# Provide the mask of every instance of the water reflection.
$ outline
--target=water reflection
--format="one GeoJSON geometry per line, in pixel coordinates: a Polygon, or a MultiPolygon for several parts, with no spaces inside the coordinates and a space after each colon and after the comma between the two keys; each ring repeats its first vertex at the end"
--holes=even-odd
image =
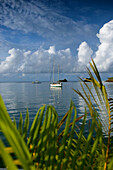
{"type": "Polygon", "coordinates": [[[50,87],[51,94],[51,98],[49,98],[49,103],[50,105],[54,105],[55,107],[56,103],[59,104],[60,102],[61,93],[62,89],[61,87],[50,87]]]}
{"type": "MultiPolygon", "coordinates": [[[[70,101],[72,100],[76,107],[77,111],[77,115],[78,117],[84,114],[84,110],[85,110],[84,106],[86,106],[86,105],[83,99],[72,90],[72,88],[82,91],[82,89],[80,86],[79,82],[70,82],[64,83],[62,88],[50,88],[49,83],[50,82],[41,82],[43,83],[36,85],[31,84],[33,83],[0,83],[0,93],[2,96],[6,106],[11,118],[13,119],[13,115],[15,117],[17,122],[19,121],[19,115],[21,111],[23,115],[23,120],[25,117],[27,107],[29,110],[30,120],[31,122],[34,118],[38,110],[43,104],[52,105],[54,106],[59,116],[59,120],[62,118],[69,109],[70,105],[70,101]]],[[[108,94],[109,97],[113,97],[113,83],[105,83],[105,84],[108,94]]],[[[108,115],[105,113],[107,112],[103,112],[99,114],[104,124],[107,124],[108,120],[108,115]]],[[[91,83],[88,83],[88,84],[92,90],[92,92],[96,99],[98,103],[99,103],[98,99],[94,90],[91,83]]],[[[91,116],[87,115],[87,120],[89,120],[91,116]]],[[[88,96],[88,90],[85,89],[87,93],[88,96]]]]}

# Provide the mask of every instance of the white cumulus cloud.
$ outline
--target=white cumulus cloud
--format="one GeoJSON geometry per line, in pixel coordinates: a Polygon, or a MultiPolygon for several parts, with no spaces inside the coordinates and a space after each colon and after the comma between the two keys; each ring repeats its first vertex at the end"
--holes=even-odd
{"type": "Polygon", "coordinates": [[[55,54],[55,47],[54,46],[50,46],[49,51],[48,49],[49,54],[55,54]]]}
{"type": "Polygon", "coordinates": [[[27,73],[33,73],[38,72],[42,73],[49,72],[51,71],[53,62],[53,58],[54,58],[56,67],[55,70],[56,72],[59,64],[60,66],[60,71],[63,72],[73,72],[73,69],[74,71],[76,67],[75,64],[75,59],[71,54],[70,48],[69,48],[62,50],[56,51],[54,46],[50,46],[48,50],[41,48],[34,52],[17,49],[14,48],[8,51],[9,55],[4,59],[6,60],[1,61],[0,66],[0,73],[11,73],[19,72],[23,73],[23,75],[27,73]]]}
{"type": "Polygon", "coordinates": [[[99,44],[98,49],[95,54],[94,60],[97,66],[100,71],[109,71],[113,69],[113,20],[111,20],[111,21],[103,25],[104,26],[100,29],[98,35],[97,33],[97,37],[98,37],[100,41],[100,46],[99,44]]]}
{"type": "Polygon", "coordinates": [[[21,50],[17,49],[17,50],[13,48],[14,49],[12,49],[8,51],[9,55],[10,56],[7,56],[5,60],[0,63],[0,73],[9,72],[17,72],[17,69],[21,66],[21,64],[23,60],[23,52],[21,50]],[[17,62],[18,64],[18,68],[17,67],[17,62]]]}
{"type": "Polygon", "coordinates": [[[91,59],[91,57],[93,53],[92,49],[88,46],[88,45],[85,41],[83,42],[82,42],[77,50],[78,50],[78,62],[80,62],[80,64],[87,65],[91,59]]]}
{"type": "Polygon", "coordinates": [[[91,61],[91,57],[93,57],[96,64],[100,72],[101,71],[109,71],[113,70],[113,20],[111,20],[111,21],[103,25],[104,26],[100,29],[98,34],[97,35],[98,39],[99,37],[100,45],[99,45],[97,50],[94,54],[92,50],[85,41],[81,43],[78,49],[78,61],[79,65],[78,70],[84,70],[85,66],[91,61]]]}

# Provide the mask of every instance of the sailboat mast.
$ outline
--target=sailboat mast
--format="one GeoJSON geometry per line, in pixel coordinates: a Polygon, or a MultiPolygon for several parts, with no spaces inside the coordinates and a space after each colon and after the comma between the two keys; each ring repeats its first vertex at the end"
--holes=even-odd
{"type": "Polygon", "coordinates": [[[53,60],[53,83],[54,81],[54,58],[53,60]]]}
{"type": "MultiPolygon", "coordinates": [[[[54,82],[54,74],[55,62],[55,58],[53,58],[53,83],[50,83],[50,87],[62,87],[62,83],[58,82],[55,83],[54,82]]],[[[58,81],[59,81],[59,64],[58,66],[58,81]]]]}
{"type": "Polygon", "coordinates": [[[58,82],[59,80],[59,63],[58,65],[58,82]]]}
{"type": "Polygon", "coordinates": [[[37,73],[35,71],[35,82],[37,79],[37,73]]]}

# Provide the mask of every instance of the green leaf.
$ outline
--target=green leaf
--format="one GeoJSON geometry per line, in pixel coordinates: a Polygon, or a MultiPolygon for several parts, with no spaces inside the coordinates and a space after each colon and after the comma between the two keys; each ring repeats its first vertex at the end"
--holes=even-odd
{"type": "Polygon", "coordinates": [[[14,165],[12,157],[11,158],[10,154],[7,153],[5,149],[5,147],[2,141],[0,139],[0,155],[2,158],[4,162],[7,169],[10,170],[17,170],[18,168],[14,165]]]}
{"type": "Polygon", "coordinates": [[[26,169],[30,169],[28,168],[34,169],[33,163],[31,159],[31,154],[30,154],[26,144],[25,143],[20,135],[20,134],[16,128],[15,127],[7,112],[6,108],[3,101],[1,97],[0,98],[0,124],[2,131],[2,132],[6,138],[8,142],[13,149],[14,152],[21,163],[23,168],[26,169]]]}
{"type": "Polygon", "coordinates": [[[13,122],[16,128],[17,128],[16,120],[14,116],[13,121],[13,122]]]}
{"type": "Polygon", "coordinates": [[[42,123],[43,115],[44,115],[45,105],[39,109],[35,117],[30,130],[29,138],[27,144],[29,147],[32,142],[34,143],[34,146],[37,139],[38,133],[40,129],[40,127],[42,123]],[[39,120],[38,118],[39,116],[39,120]]]}
{"type": "Polygon", "coordinates": [[[26,140],[28,130],[29,126],[29,113],[27,108],[26,114],[25,123],[24,124],[23,135],[23,139],[26,140]]]}
{"type": "Polygon", "coordinates": [[[23,120],[22,113],[20,113],[20,117],[18,130],[21,136],[22,136],[23,130],[23,120]]]}
{"type": "Polygon", "coordinates": [[[44,156],[44,152],[46,149],[46,143],[47,141],[46,140],[48,135],[46,131],[47,130],[46,125],[47,127],[48,118],[48,116],[50,121],[49,108],[48,106],[46,112],[43,123],[41,127],[40,134],[38,141],[37,148],[36,150],[37,156],[36,160],[40,161],[39,164],[40,162],[39,167],[42,167],[43,163],[42,163],[44,156]]]}
{"type": "Polygon", "coordinates": [[[63,165],[62,169],[64,169],[65,170],[67,167],[70,160],[69,161],[71,149],[72,144],[72,140],[74,132],[75,125],[76,119],[76,114],[77,114],[75,106],[74,107],[74,112],[75,110],[74,117],[71,130],[69,139],[66,152],[66,155],[63,161],[64,162],[63,165]]]}
{"type": "Polygon", "coordinates": [[[67,136],[68,134],[70,121],[72,112],[72,101],[71,103],[70,110],[68,115],[66,123],[64,132],[62,142],[61,140],[61,145],[59,149],[59,154],[58,158],[57,169],[59,170],[61,165],[62,159],[64,158],[65,146],[67,145],[67,141],[65,140],[67,140],[67,136]]]}
{"type": "MultiPolygon", "coordinates": [[[[93,162],[95,158],[95,153],[98,154],[99,158],[100,156],[100,154],[102,154],[102,150],[101,151],[99,150],[98,149],[98,145],[100,138],[100,136],[102,136],[101,124],[99,123],[98,129],[96,133],[96,138],[95,139],[90,153],[90,157],[89,162],[87,168],[89,170],[90,170],[93,164],[93,162]],[[101,152],[101,153],[100,153],[100,152],[101,152]]],[[[101,144],[102,144],[102,143],[101,142],[101,144]]],[[[101,146],[100,147],[101,149],[101,146]]],[[[102,160],[103,162],[103,159],[102,160]]],[[[95,161],[96,161],[96,160],[95,159],[95,161]]]]}
{"type": "Polygon", "coordinates": [[[75,167],[75,166],[77,159],[79,151],[81,148],[81,146],[83,134],[85,124],[87,115],[87,112],[85,108],[85,114],[82,124],[79,135],[78,134],[78,138],[76,146],[72,160],[72,164],[71,168],[74,169],[75,167]]]}

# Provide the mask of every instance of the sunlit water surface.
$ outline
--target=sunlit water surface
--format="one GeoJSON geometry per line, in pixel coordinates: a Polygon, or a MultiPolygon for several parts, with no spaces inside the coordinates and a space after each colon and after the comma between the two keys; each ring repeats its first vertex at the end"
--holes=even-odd
{"type": "MultiPolygon", "coordinates": [[[[30,123],[31,124],[39,108],[45,104],[48,105],[53,105],[55,108],[57,112],[59,117],[59,122],[61,119],[69,109],[71,100],[72,100],[76,107],[77,111],[77,117],[78,117],[84,114],[85,107],[85,103],[82,98],[75,93],[72,88],[81,90],[80,83],[78,82],[67,82],[63,83],[63,87],[61,88],[50,88],[49,83],[50,82],[42,82],[41,84],[23,83],[0,83],[0,93],[3,99],[6,106],[8,112],[12,120],[15,118],[17,123],[19,122],[20,112],[22,112],[23,118],[24,119],[25,119],[26,111],[27,107],[29,111],[30,123]]],[[[108,94],[109,97],[113,97],[113,83],[104,83],[106,87],[108,94]]],[[[85,132],[89,131],[89,123],[90,115],[88,115],[87,118],[85,132]]],[[[81,121],[80,119],[79,124],[80,126],[82,119],[81,121]]],[[[72,118],[73,120],[73,116],[72,114],[72,118]]]]}

